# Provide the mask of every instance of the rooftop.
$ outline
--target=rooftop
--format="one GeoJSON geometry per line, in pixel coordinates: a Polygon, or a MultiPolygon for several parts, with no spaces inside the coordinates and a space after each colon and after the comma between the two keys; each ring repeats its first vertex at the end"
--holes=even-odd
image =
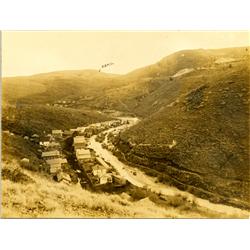
{"type": "Polygon", "coordinates": [[[77,143],[85,143],[86,141],[85,137],[83,136],[78,136],[74,137],[74,144],[77,143]]]}
{"type": "Polygon", "coordinates": [[[106,170],[106,168],[104,166],[100,165],[95,165],[95,167],[94,165],[92,169],[95,170],[106,170]]]}
{"type": "Polygon", "coordinates": [[[49,146],[59,146],[61,145],[57,142],[51,142],[50,141],[49,146]]]}
{"type": "Polygon", "coordinates": [[[78,160],[83,159],[88,159],[92,158],[91,155],[76,155],[76,157],[78,160]]]}
{"type": "Polygon", "coordinates": [[[67,163],[67,160],[65,159],[59,158],[54,159],[46,160],[46,162],[50,165],[58,164],[67,163]]]}
{"type": "Polygon", "coordinates": [[[60,154],[58,150],[56,150],[52,151],[42,152],[42,157],[51,156],[59,156],[60,154]]]}
{"type": "Polygon", "coordinates": [[[76,149],[76,154],[82,155],[86,155],[90,154],[90,150],[88,149],[76,149]]]}
{"type": "Polygon", "coordinates": [[[62,130],[52,130],[52,134],[62,133],[62,130]]]}

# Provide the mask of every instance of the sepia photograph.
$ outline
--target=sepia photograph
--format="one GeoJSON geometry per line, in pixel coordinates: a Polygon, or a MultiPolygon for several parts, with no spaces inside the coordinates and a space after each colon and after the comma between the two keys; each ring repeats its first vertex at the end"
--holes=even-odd
{"type": "Polygon", "coordinates": [[[175,219],[180,218],[199,219],[203,218],[220,219],[248,219],[250,214],[249,124],[250,48],[249,31],[83,31],[9,31],[1,31],[2,111],[1,134],[1,218],[126,218],[131,219],[162,218],[175,219]]]}

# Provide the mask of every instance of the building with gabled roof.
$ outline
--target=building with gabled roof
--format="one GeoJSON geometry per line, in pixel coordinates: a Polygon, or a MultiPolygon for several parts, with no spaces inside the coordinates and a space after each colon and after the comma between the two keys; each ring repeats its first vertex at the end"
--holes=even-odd
{"type": "Polygon", "coordinates": [[[95,177],[96,176],[100,177],[106,174],[107,172],[107,168],[103,167],[105,166],[100,165],[96,165],[95,166],[94,165],[92,169],[92,173],[95,177]]]}
{"type": "Polygon", "coordinates": [[[50,142],[48,143],[50,144],[46,144],[46,148],[52,150],[54,149],[55,150],[62,148],[61,147],[59,143],[57,142],[52,141],[50,142]]]}
{"type": "Polygon", "coordinates": [[[61,181],[67,184],[70,184],[71,182],[71,176],[70,178],[69,174],[62,172],[58,172],[60,173],[57,173],[56,177],[58,182],[62,182],[61,181]]]}
{"type": "Polygon", "coordinates": [[[82,149],[86,148],[87,144],[86,138],[83,136],[78,136],[74,137],[73,141],[73,145],[76,151],[77,148],[78,149],[82,149]]]}
{"type": "Polygon", "coordinates": [[[76,157],[79,162],[84,162],[93,161],[94,159],[91,154],[90,150],[88,149],[76,149],[76,157]]]}
{"type": "Polygon", "coordinates": [[[99,183],[101,184],[112,183],[112,176],[109,174],[105,174],[99,177],[99,183]]]}
{"type": "Polygon", "coordinates": [[[42,158],[46,160],[58,158],[60,157],[60,152],[58,150],[54,150],[52,151],[48,151],[42,152],[42,158]]]}
{"type": "Polygon", "coordinates": [[[50,159],[46,160],[46,162],[50,167],[50,173],[53,174],[60,172],[62,168],[62,165],[67,164],[67,160],[64,158],[57,158],[55,159],[50,159]]]}

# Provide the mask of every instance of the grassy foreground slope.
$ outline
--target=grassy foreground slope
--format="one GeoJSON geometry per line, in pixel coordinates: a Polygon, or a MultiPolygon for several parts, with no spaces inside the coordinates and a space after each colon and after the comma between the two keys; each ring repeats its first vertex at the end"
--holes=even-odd
{"type": "MultiPolygon", "coordinates": [[[[105,194],[93,193],[82,189],[79,185],[70,186],[61,183],[57,183],[40,174],[28,171],[21,168],[15,161],[7,164],[3,164],[2,175],[2,196],[1,217],[4,218],[118,218],[188,218],[231,218],[238,218],[247,217],[246,213],[236,212],[229,214],[224,214],[216,212],[197,206],[195,203],[189,204],[185,197],[169,197],[165,203],[154,198],[146,198],[136,199],[131,195],[124,193],[119,195],[115,194],[105,194]]],[[[135,193],[138,197],[138,192],[135,193]]]]}

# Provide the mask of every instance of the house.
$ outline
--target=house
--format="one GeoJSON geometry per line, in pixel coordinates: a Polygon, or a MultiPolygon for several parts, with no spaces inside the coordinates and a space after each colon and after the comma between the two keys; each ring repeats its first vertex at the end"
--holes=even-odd
{"type": "Polygon", "coordinates": [[[116,185],[121,186],[127,185],[125,184],[127,183],[126,179],[119,175],[113,174],[112,177],[113,177],[113,181],[116,185]]]}
{"type": "Polygon", "coordinates": [[[67,159],[66,158],[62,158],[61,161],[62,166],[69,164],[68,163],[67,159]]]}
{"type": "Polygon", "coordinates": [[[107,169],[101,165],[97,165],[93,166],[92,170],[92,174],[95,176],[98,176],[99,178],[107,173],[107,169]]]}
{"type": "Polygon", "coordinates": [[[58,158],[60,157],[60,152],[58,150],[54,150],[52,151],[42,152],[42,158],[44,158],[46,160],[58,158]]]}
{"type": "Polygon", "coordinates": [[[99,180],[100,184],[112,183],[112,176],[109,174],[105,174],[101,176],[100,175],[99,180]]]}
{"type": "Polygon", "coordinates": [[[69,175],[63,172],[59,172],[58,174],[57,172],[56,178],[58,182],[62,182],[61,181],[67,184],[70,184],[71,183],[71,179],[69,175]]]}
{"type": "Polygon", "coordinates": [[[63,133],[62,130],[52,130],[52,135],[55,137],[62,137],[63,133]]]}
{"type": "Polygon", "coordinates": [[[59,164],[63,165],[68,163],[67,160],[68,159],[62,158],[57,158],[53,159],[49,159],[45,161],[50,165],[55,164],[59,164]]]}
{"type": "Polygon", "coordinates": [[[50,167],[50,173],[53,174],[60,172],[63,165],[66,164],[67,164],[67,160],[63,158],[55,158],[57,159],[52,159],[46,160],[46,162],[50,167]]]}
{"type": "Polygon", "coordinates": [[[53,164],[51,165],[50,166],[50,172],[51,174],[55,174],[61,171],[61,164],[53,164]]]}
{"type": "Polygon", "coordinates": [[[77,148],[78,149],[83,149],[87,146],[87,142],[84,136],[78,136],[74,137],[73,145],[76,151],[77,148]]]}
{"type": "Polygon", "coordinates": [[[50,142],[49,143],[46,147],[49,149],[60,149],[60,144],[57,142],[52,142],[54,141],[50,142]]]}
{"type": "Polygon", "coordinates": [[[52,174],[59,173],[57,172],[61,171],[61,159],[59,158],[55,159],[46,160],[46,163],[49,165],[50,169],[50,173],[52,174]]]}
{"type": "Polygon", "coordinates": [[[89,149],[76,149],[76,157],[79,162],[86,162],[93,161],[94,158],[93,158],[89,149]]]}
{"type": "Polygon", "coordinates": [[[87,127],[77,127],[77,131],[84,131],[86,128],[87,127]]]}
{"type": "Polygon", "coordinates": [[[74,131],[69,130],[65,130],[63,133],[63,136],[72,136],[72,135],[74,131]]]}
{"type": "Polygon", "coordinates": [[[77,130],[80,135],[83,135],[85,131],[86,127],[78,127],[77,130]]]}

